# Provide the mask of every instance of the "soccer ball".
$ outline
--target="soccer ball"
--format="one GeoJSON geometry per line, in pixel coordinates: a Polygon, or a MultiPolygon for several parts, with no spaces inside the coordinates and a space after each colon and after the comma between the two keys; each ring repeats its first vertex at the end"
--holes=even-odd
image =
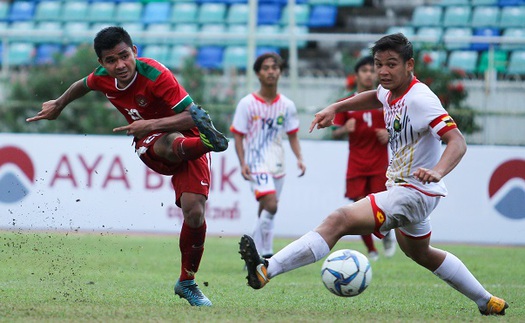
{"type": "Polygon", "coordinates": [[[332,253],[327,257],[322,266],[321,274],[322,280],[325,286],[329,291],[338,296],[351,297],[359,295],[367,288],[371,281],[372,277],[372,271],[368,258],[358,251],[347,249],[342,249],[332,253]]]}

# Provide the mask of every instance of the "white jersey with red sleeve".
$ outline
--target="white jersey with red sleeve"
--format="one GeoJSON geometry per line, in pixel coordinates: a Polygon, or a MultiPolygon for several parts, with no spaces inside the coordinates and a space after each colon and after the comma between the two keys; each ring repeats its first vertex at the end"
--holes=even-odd
{"type": "Polygon", "coordinates": [[[269,173],[276,177],[284,175],[285,169],[285,160],[283,144],[283,135],[294,133],[299,130],[299,121],[295,104],[290,99],[280,93],[271,104],[267,104],[263,99],[253,93],[246,96],[240,100],[236,108],[232,124],[230,130],[234,133],[245,135],[244,145],[245,153],[245,163],[249,165],[251,173],[269,173]]]}
{"type": "Polygon", "coordinates": [[[380,85],[377,91],[377,97],[383,103],[385,123],[390,136],[390,144],[392,156],[387,172],[387,186],[400,185],[412,187],[428,195],[437,196],[446,196],[447,190],[444,182],[423,184],[412,175],[419,167],[431,169],[438,163],[442,153],[440,137],[448,131],[457,127],[454,121],[448,114],[435,94],[425,84],[420,82],[414,77],[406,93],[401,97],[391,101],[391,92],[380,85]]]}

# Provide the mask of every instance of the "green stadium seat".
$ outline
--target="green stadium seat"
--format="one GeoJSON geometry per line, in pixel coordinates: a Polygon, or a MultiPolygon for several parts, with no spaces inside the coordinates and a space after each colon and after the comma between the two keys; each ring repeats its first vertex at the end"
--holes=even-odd
{"type": "Polygon", "coordinates": [[[142,33],[145,29],[144,25],[140,22],[140,18],[138,21],[134,22],[125,22],[118,24],[127,31],[130,35],[135,45],[142,45],[142,41],[146,38],[138,33],[142,33]]]}
{"type": "Polygon", "coordinates": [[[200,35],[207,36],[209,37],[203,37],[198,41],[199,45],[223,45],[226,43],[226,39],[219,34],[223,34],[227,33],[225,24],[206,24],[201,26],[200,31],[200,35]]]}
{"type": "Polygon", "coordinates": [[[337,0],[309,0],[307,3],[312,6],[317,5],[336,5],[338,4],[337,0]]]}
{"type": "Polygon", "coordinates": [[[172,31],[172,25],[168,23],[152,23],[146,27],[145,31],[154,34],[159,34],[154,36],[152,35],[144,38],[141,43],[145,45],[152,44],[164,44],[162,45],[171,44],[172,37],[165,34],[172,31]]]}
{"type": "Polygon", "coordinates": [[[428,40],[422,41],[413,42],[415,48],[434,47],[441,42],[443,34],[443,29],[440,27],[419,27],[415,36],[428,38],[428,40]]]}
{"type": "Polygon", "coordinates": [[[449,50],[466,49],[470,48],[470,42],[462,40],[458,41],[453,39],[460,37],[468,37],[472,36],[472,29],[463,27],[452,27],[444,30],[443,38],[445,45],[445,47],[449,50]]]}
{"type": "Polygon", "coordinates": [[[503,50],[511,50],[524,49],[525,51],[525,28],[508,28],[503,31],[502,37],[506,37],[511,38],[517,40],[521,40],[521,43],[508,43],[502,42],[500,48],[503,50]]]}
{"type": "Polygon", "coordinates": [[[36,38],[33,42],[39,43],[58,44],[62,44],[63,40],[61,36],[59,36],[63,31],[63,27],[61,22],[57,21],[43,21],[35,24],[34,30],[41,32],[36,38]]]}
{"type": "Polygon", "coordinates": [[[35,11],[34,20],[37,21],[59,21],[62,16],[62,2],[58,1],[43,1],[38,3],[37,3],[35,11]]]}
{"type": "Polygon", "coordinates": [[[447,56],[447,52],[444,50],[421,50],[419,60],[423,62],[427,59],[431,61],[427,63],[430,68],[437,69],[441,69],[446,66],[447,56]]]}
{"type": "Polygon", "coordinates": [[[364,6],[364,0],[335,0],[335,5],[339,6],[340,7],[360,7],[364,6]]]}
{"type": "Polygon", "coordinates": [[[156,45],[153,44],[145,46],[144,47],[142,51],[142,56],[147,58],[151,58],[156,60],[163,64],[167,62],[169,58],[169,47],[166,45],[156,45]]]}
{"type": "Polygon", "coordinates": [[[470,6],[450,6],[445,8],[445,12],[443,18],[443,27],[461,27],[470,25],[470,20],[472,11],[470,6]]]}
{"type": "Polygon", "coordinates": [[[34,30],[35,24],[33,21],[16,21],[8,24],[8,30],[12,33],[10,37],[10,41],[21,42],[31,42],[35,41],[37,37],[30,35],[30,32],[34,30]]]}
{"type": "Polygon", "coordinates": [[[178,70],[183,68],[185,61],[195,55],[196,51],[195,47],[183,45],[177,45],[172,47],[169,51],[168,58],[166,64],[169,68],[178,70]]]}
{"type": "Polygon", "coordinates": [[[498,0],[471,0],[471,6],[497,6],[498,4],[498,0]]]}
{"type": "Polygon", "coordinates": [[[198,7],[197,3],[191,2],[182,2],[180,3],[175,3],[171,9],[170,20],[171,23],[181,24],[182,23],[188,23],[193,24],[197,23],[198,7]]]}
{"type": "Polygon", "coordinates": [[[232,25],[228,25],[226,31],[228,35],[234,35],[238,37],[236,38],[228,38],[226,41],[227,44],[231,46],[232,45],[246,45],[247,43],[248,28],[246,24],[234,24],[232,25]]]}
{"type": "Polygon", "coordinates": [[[123,2],[118,4],[116,9],[115,16],[115,21],[120,23],[125,22],[139,22],[142,16],[143,4],[139,2],[123,2]]]}
{"type": "Polygon", "coordinates": [[[281,35],[281,28],[277,25],[261,25],[257,27],[256,33],[258,37],[257,41],[257,45],[260,46],[279,47],[282,42],[277,36],[281,35]],[[266,38],[258,38],[261,36],[266,38]]]}
{"type": "MultiPolygon", "coordinates": [[[[505,73],[507,69],[508,59],[508,54],[506,51],[502,51],[498,50],[493,52],[493,67],[497,72],[501,73],[505,73]]],[[[489,65],[489,61],[490,51],[482,51],[481,54],[478,66],[477,65],[477,70],[479,73],[483,73],[488,70],[489,65]]]]}
{"type": "Polygon", "coordinates": [[[105,22],[110,22],[114,21],[115,13],[116,6],[114,2],[94,2],[89,5],[88,9],[87,20],[92,23],[105,22]]]}
{"type": "Polygon", "coordinates": [[[14,42],[9,44],[8,51],[8,60],[9,66],[26,66],[31,65],[35,56],[35,44],[28,42],[14,42]]]}
{"type": "Polygon", "coordinates": [[[473,9],[472,19],[471,23],[472,27],[498,27],[499,23],[500,11],[498,7],[494,6],[480,6],[473,9]]]}
{"type": "Polygon", "coordinates": [[[412,15],[411,21],[411,25],[415,27],[430,26],[441,26],[442,22],[442,18],[443,12],[442,8],[433,6],[419,6],[415,8],[415,9],[412,15]]]}
{"type": "Polygon", "coordinates": [[[248,23],[249,15],[249,8],[247,4],[242,3],[238,3],[236,4],[232,4],[229,9],[226,18],[226,22],[229,24],[246,24],[248,23]]]}
{"type": "MultiPolygon", "coordinates": [[[[295,22],[296,25],[305,25],[308,23],[310,14],[310,6],[307,4],[297,4],[296,3],[294,12],[295,22]]],[[[281,16],[280,23],[282,25],[288,25],[290,16],[289,15],[289,7],[285,6],[283,9],[281,16]]]]}
{"type": "Polygon", "coordinates": [[[217,24],[225,22],[226,14],[226,8],[227,10],[226,4],[222,3],[204,3],[200,5],[197,17],[197,22],[201,24],[217,24]]]}
{"type": "Polygon", "coordinates": [[[507,73],[511,75],[525,75],[525,50],[515,50],[517,51],[511,51],[508,66],[507,73]]]}
{"type": "Polygon", "coordinates": [[[61,17],[62,21],[67,22],[78,22],[87,21],[88,9],[88,2],[78,1],[73,1],[71,2],[66,2],[64,3],[61,17]]]}
{"type": "Polygon", "coordinates": [[[411,26],[391,26],[387,28],[386,34],[391,34],[400,33],[404,34],[409,40],[415,33],[414,28],[411,26]]]}
{"type": "MultiPolygon", "coordinates": [[[[304,26],[300,26],[296,25],[294,31],[295,29],[295,34],[298,36],[303,35],[305,35],[309,33],[308,27],[304,26]]],[[[301,49],[306,47],[307,45],[307,40],[305,39],[301,39],[297,36],[296,40],[297,47],[301,49]]],[[[282,27],[282,35],[286,35],[290,33],[290,27],[289,25],[282,27]]],[[[283,47],[288,47],[289,42],[288,38],[285,39],[280,41],[280,46],[283,47]]]]}
{"type": "Polygon", "coordinates": [[[65,42],[74,44],[87,43],[91,43],[93,39],[94,35],[91,33],[89,23],[82,21],[72,21],[64,23],[64,30],[66,35],[65,38],[65,42]]]}
{"type": "Polygon", "coordinates": [[[247,65],[248,54],[247,53],[247,48],[244,46],[229,46],[224,49],[223,66],[225,69],[230,68],[245,69],[247,65]]]}
{"type": "Polygon", "coordinates": [[[173,27],[173,31],[181,34],[181,37],[174,37],[171,41],[172,44],[183,45],[198,45],[198,40],[196,35],[199,31],[198,25],[194,23],[192,24],[183,23],[181,24],[177,24],[173,27]]]}
{"type": "Polygon", "coordinates": [[[470,4],[469,0],[440,0],[436,2],[436,5],[443,6],[463,6],[470,5],[470,4]]]}
{"type": "Polygon", "coordinates": [[[518,27],[525,28],[525,6],[512,6],[510,7],[505,7],[501,8],[501,12],[500,21],[499,27],[503,29],[513,27],[518,27]]]}
{"type": "Polygon", "coordinates": [[[478,56],[478,51],[462,50],[454,50],[450,52],[447,66],[451,70],[459,69],[467,73],[475,73],[476,71],[478,56]]]}
{"type": "Polygon", "coordinates": [[[11,5],[7,2],[3,1],[1,2],[0,3],[0,21],[4,21],[7,20],[9,12],[10,6],[11,5]]]}

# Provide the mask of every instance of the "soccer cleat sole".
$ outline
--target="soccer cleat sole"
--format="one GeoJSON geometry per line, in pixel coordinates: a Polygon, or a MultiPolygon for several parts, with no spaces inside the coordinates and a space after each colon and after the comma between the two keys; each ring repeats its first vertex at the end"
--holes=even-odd
{"type": "Polygon", "coordinates": [[[228,147],[228,139],[220,132],[215,128],[211,119],[209,115],[202,107],[195,105],[190,108],[190,113],[195,124],[199,130],[201,140],[206,147],[213,151],[218,152],[225,151],[228,147]]]}
{"type": "Polygon", "coordinates": [[[269,281],[267,277],[267,271],[265,263],[263,259],[259,256],[252,238],[246,235],[243,235],[239,244],[240,248],[239,252],[241,255],[241,257],[245,262],[248,273],[246,277],[249,286],[255,289],[260,289],[264,287],[269,281]]]}

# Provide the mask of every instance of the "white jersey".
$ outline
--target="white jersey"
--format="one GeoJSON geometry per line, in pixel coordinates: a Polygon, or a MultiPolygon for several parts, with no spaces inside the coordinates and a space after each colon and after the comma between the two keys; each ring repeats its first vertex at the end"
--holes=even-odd
{"type": "Polygon", "coordinates": [[[244,158],[252,173],[269,173],[276,177],[284,175],[285,169],[285,160],[283,144],[283,135],[290,134],[298,131],[299,127],[299,122],[297,114],[297,110],[294,103],[284,95],[279,94],[271,104],[267,104],[264,100],[252,93],[241,99],[237,105],[232,124],[230,130],[235,133],[245,135],[244,145],[245,153],[244,158]]]}
{"type": "Polygon", "coordinates": [[[420,167],[431,169],[437,164],[442,154],[442,150],[440,138],[445,132],[458,127],[442,106],[440,101],[434,93],[424,84],[414,78],[406,93],[400,98],[390,101],[391,93],[380,85],[377,91],[377,97],[383,103],[386,127],[389,133],[392,156],[387,172],[387,187],[394,185],[400,185],[409,186],[429,195],[446,196],[447,190],[443,182],[423,184],[414,177],[413,173],[420,167]]]}

